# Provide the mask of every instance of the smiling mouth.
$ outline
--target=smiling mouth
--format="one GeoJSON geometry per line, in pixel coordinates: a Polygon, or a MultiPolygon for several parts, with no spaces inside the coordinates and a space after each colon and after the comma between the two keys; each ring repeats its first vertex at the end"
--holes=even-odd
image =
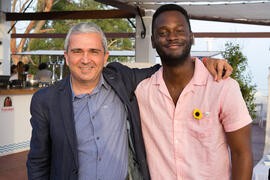
{"type": "Polygon", "coordinates": [[[93,66],[82,66],[80,67],[79,67],[82,72],[86,72],[90,71],[95,67],[93,66]]]}
{"type": "Polygon", "coordinates": [[[169,44],[165,47],[170,48],[178,48],[184,46],[184,43],[172,43],[174,44],[169,44]]]}
{"type": "Polygon", "coordinates": [[[89,65],[80,65],[79,68],[84,69],[89,69],[87,68],[91,69],[89,68],[94,68],[95,66],[91,64],[87,64],[89,65]]]}

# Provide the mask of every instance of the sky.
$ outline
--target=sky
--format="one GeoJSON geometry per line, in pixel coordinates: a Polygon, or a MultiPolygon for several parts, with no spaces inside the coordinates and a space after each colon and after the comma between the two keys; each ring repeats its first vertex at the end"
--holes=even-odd
{"type": "MultiPolygon", "coordinates": [[[[257,85],[257,90],[266,96],[268,93],[268,78],[270,63],[270,38],[216,38],[210,40],[212,49],[212,51],[224,51],[226,42],[232,42],[235,44],[239,44],[242,54],[247,57],[248,63],[248,67],[247,72],[251,74],[252,79],[252,83],[257,85]]],[[[205,21],[191,20],[191,27],[193,32],[270,32],[270,26],[246,25],[242,24],[230,23],[215,22],[205,21]]],[[[195,44],[192,48],[193,51],[207,51],[209,38],[195,38],[195,44]]]]}

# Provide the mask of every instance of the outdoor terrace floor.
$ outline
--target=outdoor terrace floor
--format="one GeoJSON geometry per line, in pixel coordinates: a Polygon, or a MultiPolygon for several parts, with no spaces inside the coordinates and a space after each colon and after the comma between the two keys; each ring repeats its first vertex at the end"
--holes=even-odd
{"type": "MultiPolygon", "coordinates": [[[[1,156],[0,159],[0,180],[27,180],[26,160],[27,158],[28,151],[23,151],[25,152],[22,152],[5,156],[1,156]]],[[[259,127],[259,126],[255,124],[256,125],[252,125],[252,145],[254,161],[254,167],[262,157],[264,147],[265,131],[265,126],[263,127],[259,127]]]]}

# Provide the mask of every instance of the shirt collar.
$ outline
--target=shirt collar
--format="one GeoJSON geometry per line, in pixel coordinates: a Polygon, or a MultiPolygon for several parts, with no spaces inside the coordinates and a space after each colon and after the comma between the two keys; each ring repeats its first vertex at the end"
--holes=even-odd
{"type": "MultiPolygon", "coordinates": [[[[206,85],[209,74],[209,72],[201,61],[197,58],[196,57],[195,63],[195,67],[194,74],[190,82],[191,83],[195,85],[206,85]]],[[[164,84],[165,85],[163,77],[163,68],[161,67],[157,72],[156,78],[154,82],[155,85],[160,85],[164,84]]]]}
{"type": "MultiPolygon", "coordinates": [[[[93,94],[99,92],[102,87],[104,87],[107,91],[110,87],[109,85],[104,79],[103,74],[101,74],[100,77],[100,79],[97,85],[94,90],[93,90],[91,94],[93,94]]],[[[70,77],[70,86],[72,94],[72,101],[76,100],[75,99],[75,98],[79,98],[79,99],[84,97],[89,94],[85,94],[75,95],[75,94],[72,87],[71,76],[70,77]]]]}
{"type": "Polygon", "coordinates": [[[191,82],[192,84],[201,86],[206,85],[208,77],[209,77],[209,72],[203,63],[197,58],[196,57],[195,64],[195,68],[193,78],[192,76],[191,82]]]}

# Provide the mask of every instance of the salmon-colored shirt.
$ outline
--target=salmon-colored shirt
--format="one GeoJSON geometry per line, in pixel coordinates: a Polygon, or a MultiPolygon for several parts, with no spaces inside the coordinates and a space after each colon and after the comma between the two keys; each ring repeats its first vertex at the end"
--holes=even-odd
{"type": "Polygon", "coordinates": [[[163,72],[162,68],[150,77],[139,84],[135,92],[138,100],[142,124],[143,135],[146,148],[147,156],[151,177],[154,180],[229,180],[231,175],[231,168],[228,147],[225,136],[225,132],[235,131],[251,123],[251,119],[241,94],[239,86],[237,82],[230,78],[223,80],[218,83],[214,81],[208,71],[200,61],[196,59],[195,66],[195,71],[192,79],[184,89],[181,94],[175,107],[162,76],[163,72]],[[194,118],[193,113],[195,109],[201,111],[202,116],[199,120],[194,118]]]}

